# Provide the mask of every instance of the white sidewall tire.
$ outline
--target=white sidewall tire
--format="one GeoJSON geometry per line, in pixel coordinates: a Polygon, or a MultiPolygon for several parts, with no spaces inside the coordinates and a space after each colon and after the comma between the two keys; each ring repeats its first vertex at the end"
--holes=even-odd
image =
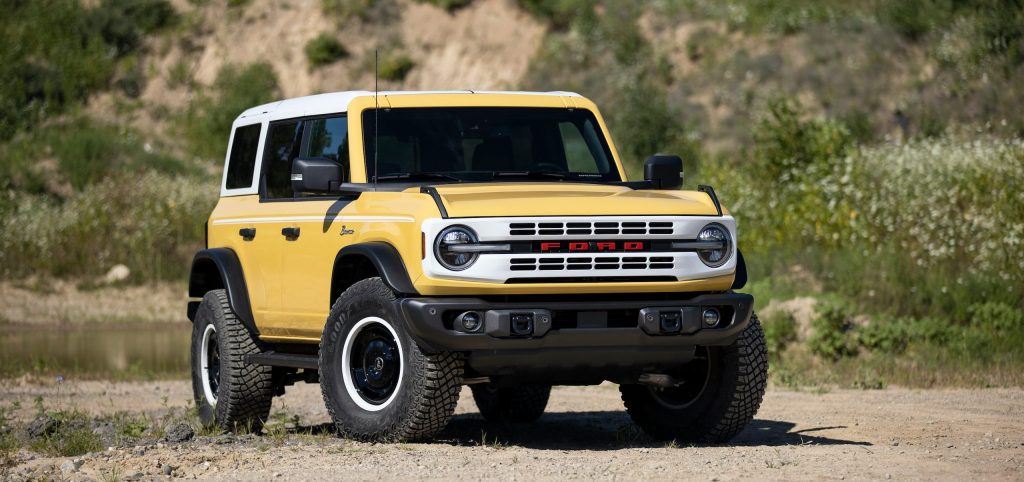
{"type": "Polygon", "coordinates": [[[210,382],[208,366],[209,358],[210,340],[211,334],[216,334],[216,327],[211,323],[206,326],[203,333],[201,344],[200,377],[207,403],[215,408],[217,404],[217,398],[212,392],[210,382]]]}
{"type": "Polygon", "coordinates": [[[405,374],[405,356],[401,338],[391,324],[379,317],[366,317],[357,322],[347,334],[343,347],[341,365],[342,376],[345,389],[351,399],[358,407],[370,412],[377,412],[389,406],[395,399],[401,390],[403,378],[405,374]],[[372,404],[363,399],[355,388],[351,373],[351,350],[354,340],[365,327],[374,323],[384,326],[389,332],[395,341],[398,349],[399,359],[399,374],[394,391],[385,402],[379,405],[372,404]]]}

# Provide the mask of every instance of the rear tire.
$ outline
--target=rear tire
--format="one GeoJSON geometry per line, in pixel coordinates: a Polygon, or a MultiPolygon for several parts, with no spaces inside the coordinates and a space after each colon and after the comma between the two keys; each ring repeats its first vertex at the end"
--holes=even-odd
{"type": "Polygon", "coordinates": [[[548,385],[531,384],[514,387],[495,388],[491,383],[471,385],[474,400],[482,416],[490,422],[499,422],[526,423],[535,421],[542,416],[548,402],[552,387],[548,385]]]}
{"type": "Polygon", "coordinates": [[[242,324],[231,309],[225,289],[209,291],[204,297],[196,313],[193,325],[191,351],[193,392],[200,420],[207,427],[217,426],[225,431],[246,431],[258,433],[269,416],[274,390],[272,367],[248,364],[246,360],[247,355],[261,352],[260,343],[255,334],[242,324]]]}
{"type": "Polygon", "coordinates": [[[681,387],[663,389],[644,385],[632,384],[619,386],[622,399],[631,418],[650,436],[658,440],[674,440],[685,443],[722,443],[731,439],[746,427],[757,412],[765,394],[768,365],[767,350],[763,331],[756,315],[752,314],[750,322],[732,345],[724,347],[699,347],[696,359],[673,375],[686,381],[681,387]]]}
{"type": "Polygon", "coordinates": [[[355,283],[338,298],[331,311],[322,336],[319,362],[322,393],[329,413],[340,436],[365,441],[404,441],[430,438],[446,426],[457,404],[462,381],[463,359],[460,353],[423,353],[406,331],[395,302],[395,294],[376,276],[355,283]]]}

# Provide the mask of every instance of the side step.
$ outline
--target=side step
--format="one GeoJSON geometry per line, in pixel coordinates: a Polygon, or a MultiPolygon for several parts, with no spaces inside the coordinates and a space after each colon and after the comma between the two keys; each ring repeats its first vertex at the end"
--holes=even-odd
{"type": "Polygon", "coordinates": [[[318,370],[318,356],[311,354],[303,354],[281,353],[273,351],[248,355],[247,362],[251,364],[296,368],[300,368],[310,370],[318,370]]]}

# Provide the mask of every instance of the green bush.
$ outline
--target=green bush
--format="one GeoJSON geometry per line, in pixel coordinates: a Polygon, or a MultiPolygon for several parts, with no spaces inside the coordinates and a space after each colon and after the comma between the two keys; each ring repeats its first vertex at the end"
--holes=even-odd
{"type": "Polygon", "coordinates": [[[769,354],[774,359],[778,358],[780,354],[784,351],[789,344],[797,340],[796,322],[790,314],[779,310],[773,316],[767,317],[761,320],[762,326],[764,331],[769,354]]]}
{"type": "Polygon", "coordinates": [[[6,279],[21,279],[29,276],[76,277],[100,276],[116,264],[125,264],[130,268],[133,282],[156,280],[180,280],[187,275],[188,261],[201,246],[204,235],[204,224],[217,199],[216,182],[198,182],[190,176],[172,176],[151,172],[143,174],[110,176],[59,202],[48,196],[15,195],[11,190],[4,192],[4,214],[0,219],[0,276],[6,279]]]}
{"type": "Polygon", "coordinates": [[[812,165],[821,165],[843,156],[853,144],[849,130],[842,124],[830,119],[806,119],[800,105],[795,101],[785,98],[776,98],[768,103],[766,111],[757,123],[753,134],[755,142],[754,157],[759,168],[772,179],[788,182],[796,174],[812,165]]]}
{"type": "Polygon", "coordinates": [[[276,76],[272,67],[266,63],[257,63],[244,66],[227,65],[221,68],[211,89],[191,102],[187,109],[184,119],[184,128],[190,152],[205,159],[222,160],[233,121],[246,109],[272,101],[280,95],[276,76]]]}
{"type": "Polygon", "coordinates": [[[358,18],[367,20],[372,9],[378,2],[378,0],[321,0],[321,8],[324,13],[342,20],[353,18],[358,18]]]}
{"type": "Polygon", "coordinates": [[[1013,330],[1021,330],[1024,326],[1024,310],[1009,305],[1003,302],[993,302],[991,301],[972,305],[968,310],[970,317],[971,324],[978,327],[988,328],[1003,332],[1013,330]]]}
{"type": "Polygon", "coordinates": [[[88,11],[88,22],[95,28],[106,43],[114,47],[119,55],[125,55],[134,51],[140,47],[145,35],[171,25],[178,20],[177,12],[167,0],[103,0],[97,7],[88,11]]]}
{"type": "Polygon", "coordinates": [[[419,2],[432,4],[450,13],[469,5],[473,0],[416,0],[419,2]]]}
{"type": "Polygon", "coordinates": [[[379,60],[378,72],[381,79],[392,81],[403,81],[415,65],[415,63],[407,54],[399,52],[388,51],[381,53],[379,60]]]}
{"type": "Polygon", "coordinates": [[[322,33],[307,42],[304,48],[304,52],[311,67],[314,68],[329,64],[348,56],[348,52],[340,42],[332,35],[328,33],[322,33]]]}
{"type": "Polygon", "coordinates": [[[852,311],[849,305],[842,301],[835,299],[825,299],[816,306],[816,316],[812,322],[812,333],[808,341],[811,352],[826,359],[835,360],[857,354],[857,348],[856,341],[852,335],[852,311]]]}

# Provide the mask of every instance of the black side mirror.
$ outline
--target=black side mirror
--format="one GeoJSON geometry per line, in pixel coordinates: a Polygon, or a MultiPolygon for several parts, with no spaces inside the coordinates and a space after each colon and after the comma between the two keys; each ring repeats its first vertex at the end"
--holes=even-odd
{"type": "Polygon", "coordinates": [[[680,188],[683,182],[682,160],[679,156],[671,155],[655,155],[648,158],[644,164],[644,180],[652,183],[654,189],[660,189],[667,190],[680,188]]]}
{"type": "Polygon", "coordinates": [[[332,160],[321,158],[298,158],[293,161],[291,174],[292,190],[297,193],[330,193],[339,191],[344,177],[342,165],[332,160]]]}

